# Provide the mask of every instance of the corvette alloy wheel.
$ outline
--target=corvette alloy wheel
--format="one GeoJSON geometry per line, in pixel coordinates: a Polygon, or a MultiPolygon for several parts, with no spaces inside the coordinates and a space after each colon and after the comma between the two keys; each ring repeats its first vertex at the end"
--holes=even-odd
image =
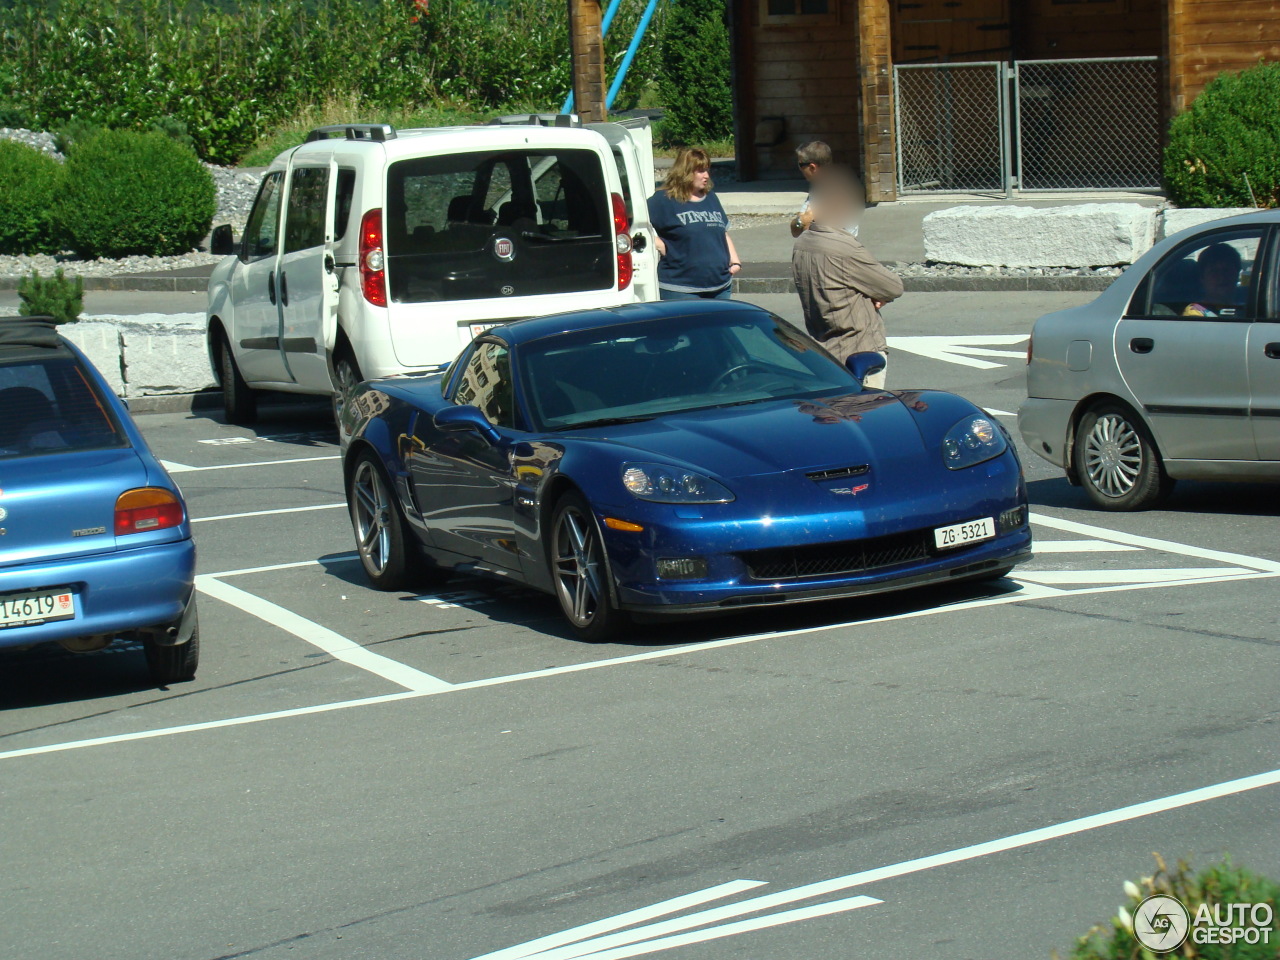
{"type": "Polygon", "coordinates": [[[357,548],[363,566],[373,586],[382,590],[400,589],[407,582],[406,539],[403,517],[379,466],[370,452],[361,453],[351,474],[348,492],[348,499],[357,548]]]}
{"type": "Polygon", "coordinates": [[[551,564],[556,595],[563,613],[574,632],[581,639],[592,642],[600,642],[615,635],[625,624],[625,614],[614,606],[610,593],[608,567],[598,529],[587,502],[578,493],[567,493],[557,507],[552,527],[551,564]]]}

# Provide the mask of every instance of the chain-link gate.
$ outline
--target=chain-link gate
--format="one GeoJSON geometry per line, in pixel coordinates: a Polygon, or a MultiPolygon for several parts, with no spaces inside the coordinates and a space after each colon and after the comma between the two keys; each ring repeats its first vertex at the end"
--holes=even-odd
{"type": "Polygon", "coordinates": [[[899,193],[996,192],[1011,195],[1015,186],[1025,191],[1148,189],[1160,186],[1158,62],[1155,57],[1109,59],[1025,61],[1010,64],[998,63],[897,65],[894,69],[899,193]]]}

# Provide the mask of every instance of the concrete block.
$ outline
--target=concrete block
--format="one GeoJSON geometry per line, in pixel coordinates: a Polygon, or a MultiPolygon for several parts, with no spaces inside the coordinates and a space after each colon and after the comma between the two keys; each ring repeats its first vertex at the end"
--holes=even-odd
{"type": "Polygon", "coordinates": [[[1169,208],[1162,211],[1159,239],[1163,239],[1188,228],[1199,226],[1217,219],[1257,212],[1257,208],[1169,208]]]}
{"type": "Polygon", "coordinates": [[[120,330],[117,324],[108,322],[80,321],[75,323],[59,325],[59,332],[80,348],[103,375],[117,396],[126,396],[126,388],[122,370],[120,330]]]}
{"type": "Polygon", "coordinates": [[[136,397],[149,395],[196,392],[215,385],[207,354],[203,330],[189,326],[167,325],[159,329],[140,325],[121,327],[127,397],[136,397]]]}
{"type": "Polygon", "coordinates": [[[960,206],[929,213],[923,221],[926,258],[931,261],[974,266],[1015,267],[1095,267],[1130,264],[1154,244],[1157,210],[1134,203],[1090,203],[1056,207],[1030,208],[1007,206],[960,206]]]}

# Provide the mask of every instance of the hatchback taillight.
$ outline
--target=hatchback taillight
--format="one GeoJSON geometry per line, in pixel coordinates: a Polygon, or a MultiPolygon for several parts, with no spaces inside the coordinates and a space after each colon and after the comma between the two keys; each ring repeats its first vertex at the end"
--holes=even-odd
{"type": "Polygon", "coordinates": [[[383,243],[382,209],[371,209],[363,215],[361,224],[358,262],[363,295],[368,302],[376,306],[387,306],[387,299],[385,268],[385,255],[383,243]]]}
{"type": "Polygon", "coordinates": [[[170,490],[159,487],[144,487],[126,491],[119,496],[115,504],[114,525],[115,536],[119,536],[175,527],[183,523],[184,511],[181,500],[170,490]]]}
{"type": "Polygon", "coordinates": [[[624,290],[630,285],[633,273],[632,242],[628,231],[630,225],[624,201],[620,194],[611,194],[615,235],[615,246],[617,254],[618,280],[618,290],[624,290]]]}

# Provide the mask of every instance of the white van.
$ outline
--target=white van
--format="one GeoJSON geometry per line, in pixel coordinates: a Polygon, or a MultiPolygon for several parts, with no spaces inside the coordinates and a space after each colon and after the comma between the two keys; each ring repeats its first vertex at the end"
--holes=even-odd
{"type": "Polygon", "coordinates": [[[652,141],[648,121],[581,125],[571,116],[501,118],[486,126],[397,130],[388,125],[342,125],[312,130],[304,144],[280,154],[266,172],[239,244],[225,225],[215,229],[211,250],[227,256],[210,278],[207,315],[208,348],[230,422],[250,423],[256,415],[256,390],[332,395],[337,406],[360,380],[425,370],[450,362],[479,330],[511,319],[658,299],[655,247],[646,202],[653,189],[652,141]]]}

